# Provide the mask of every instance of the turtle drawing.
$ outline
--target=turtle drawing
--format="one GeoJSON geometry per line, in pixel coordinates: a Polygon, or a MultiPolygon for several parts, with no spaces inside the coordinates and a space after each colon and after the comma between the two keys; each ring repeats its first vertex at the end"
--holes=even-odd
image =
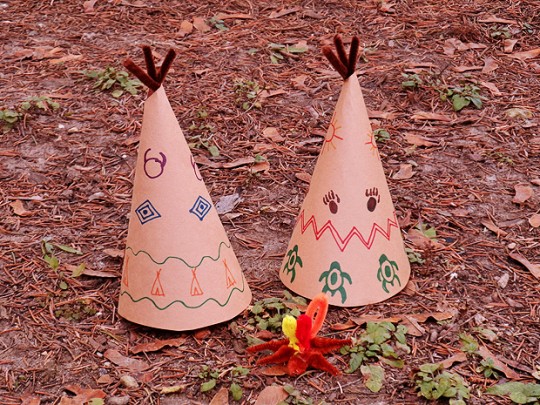
{"type": "Polygon", "coordinates": [[[389,260],[385,254],[382,254],[379,259],[380,266],[377,273],[377,279],[382,283],[382,287],[385,292],[389,293],[387,286],[387,284],[394,286],[394,281],[398,282],[399,286],[401,286],[400,280],[396,272],[399,270],[396,262],[389,260]]]}
{"type": "Polygon", "coordinates": [[[325,284],[321,292],[330,292],[333,297],[338,291],[341,296],[341,302],[343,303],[347,300],[347,295],[345,287],[345,279],[352,285],[352,280],[349,274],[343,271],[342,270],[340,265],[337,261],[331,262],[330,269],[321,274],[319,281],[324,281],[325,284]]]}

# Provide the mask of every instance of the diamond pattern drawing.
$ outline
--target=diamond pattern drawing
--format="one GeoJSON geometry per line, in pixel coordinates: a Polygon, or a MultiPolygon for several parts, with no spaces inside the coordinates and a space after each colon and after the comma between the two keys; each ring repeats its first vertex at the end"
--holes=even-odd
{"type": "Polygon", "coordinates": [[[199,218],[200,221],[202,221],[206,215],[207,215],[211,208],[211,204],[204,198],[200,195],[195,202],[193,206],[189,211],[191,213],[195,215],[199,218]]]}
{"type": "Polygon", "coordinates": [[[148,222],[161,217],[159,213],[154,207],[149,200],[145,200],[135,211],[142,225],[148,222]]]}

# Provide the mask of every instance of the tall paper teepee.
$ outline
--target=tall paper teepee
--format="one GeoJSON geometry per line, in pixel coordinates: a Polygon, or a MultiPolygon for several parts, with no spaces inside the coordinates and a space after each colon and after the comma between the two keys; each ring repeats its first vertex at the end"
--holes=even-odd
{"type": "Polygon", "coordinates": [[[349,57],[346,53],[340,36],[335,37],[337,56],[330,47],[323,48],[324,54],[345,80],[311,180],[311,184],[302,206],[280,273],[281,280],[288,288],[301,295],[313,299],[319,292],[326,292],[332,305],[347,307],[364,305],[383,301],[399,292],[408,282],[410,270],[393,204],[355,70],[359,44],[358,38],[353,37],[349,57]]]}
{"type": "Polygon", "coordinates": [[[141,135],[134,182],[131,213],[127,237],[118,311],[121,316],[133,322],[152,327],[173,330],[192,330],[232,319],[248,306],[251,300],[251,293],[215,208],[163,88],[162,83],[175,55],[174,51],[169,51],[160,69],[156,69],[150,47],[144,47],[147,73],[128,59],[124,65],[145,84],[150,88],[151,93],[145,102],[141,135]]]}

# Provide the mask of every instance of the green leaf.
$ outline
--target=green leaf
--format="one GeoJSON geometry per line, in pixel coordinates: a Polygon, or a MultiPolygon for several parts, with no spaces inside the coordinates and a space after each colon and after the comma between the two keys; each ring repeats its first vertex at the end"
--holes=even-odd
{"type": "Polygon", "coordinates": [[[385,363],[393,367],[400,369],[404,367],[404,361],[400,359],[387,359],[389,358],[382,357],[380,360],[385,363]]]}
{"type": "Polygon", "coordinates": [[[59,288],[63,290],[67,290],[68,289],[68,285],[65,281],[61,280],[59,284],[59,288]]]}
{"type": "Polygon", "coordinates": [[[229,390],[232,396],[235,401],[240,401],[241,397],[242,399],[243,392],[241,387],[236,383],[232,383],[229,390]]]}
{"type": "Polygon", "coordinates": [[[44,258],[45,262],[48,264],[51,269],[56,271],[58,269],[59,265],[59,261],[57,257],[53,256],[45,255],[44,258]]]}
{"type": "Polygon", "coordinates": [[[74,269],[73,269],[72,273],[72,277],[77,278],[75,277],[79,277],[82,273],[83,275],[84,269],[85,271],[86,265],[83,263],[81,263],[81,264],[74,269]]]}
{"type": "Polygon", "coordinates": [[[25,101],[21,103],[21,109],[25,110],[29,110],[31,107],[31,103],[29,101],[25,101]]]}
{"type": "Polygon", "coordinates": [[[264,312],[264,309],[262,305],[257,303],[252,307],[251,312],[256,315],[260,314],[264,312]]]}
{"type": "Polygon", "coordinates": [[[88,405],[104,405],[104,400],[100,398],[92,398],[88,403],[88,405]]]}
{"type": "Polygon", "coordinates": [[[452,97],[452,104],[454,111],[458,112],[459,111],[468,106],[471,102],[471,100],[459,94],[454,94],[452,97]]]}
{"type": "Polygon", "coordinates": [[[72,253],[77,255],[81,255],[84,253],[78,249],[73,248],[69,246],[65,245],[58,244],[54,244],[54,246],[61,250],[66,252],[68,253],[72,253]]]}
{"type": "Polygon", "coordinates": [[[200,388],[201,392],[206,392],[212,390],[216,385],[216,380],[214,379],[210,379],[210,380],[202,384],[200,388]]]}
{"type": "Polygon", "coordinates": [[[365,366],[361,366],[361,372],[365,379],[366,377],[365,384],[368,389],[373,392],[379,392],[382,387],[384,379],[384,372],[383,368],[377,365],[369,365],[365,366]]]}
{"type": "MultiPolygon", "coordinates": [[[[273,52],[270,56],[271,63],[274,64],[279,64],[279,61],[277,57],[278,55],[274,53],[273,52]]],[[[281,56],[280,54],[279,56],[281,56]]],[[[282,57],[281,58],[282,60],[282,57]]]]}
{"type": "Polygon", "coordinates": [[[467,353],[473,354],[474,353],[479,349],[479,345],[475,338],[469,334],[465,333],[461,333],[460,332],[459,337],[461,341],[462,347],[461,347],[464,352],[467,353]]]}
{"type": "Polygon", "coordinates": [[[436,371],[441,369],[442,367],[443,366],[439,363],[427,363],[420,365],[419,369],[423,372],[432,374],[436,371]]]}
{"type": "Polygon", "coordinates": [[[483,104],[482,105],[482,100],[478,97],[469,97],[469,99],[474,105],[477,109],[481,109],[483,104]]]}
{"type": "Polygon", "coordinates": [[[111,92],[112,97],[117,98],[121,97],[123,93],[123,90],[119,89],[116,89],[111,92]]]}
{"type": "Polygon", "coordinates": [[[364,354],[362,353],[353,353],[352,352],[351,357],[349,364],[349,369],[345,371],[347,372],[345,373],[352,373],[356,371],[362,364],[364,359],[364,354]]]}

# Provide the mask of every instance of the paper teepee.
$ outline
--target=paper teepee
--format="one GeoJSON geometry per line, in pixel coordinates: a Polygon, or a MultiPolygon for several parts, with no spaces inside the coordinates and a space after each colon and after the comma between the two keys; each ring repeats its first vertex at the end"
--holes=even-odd
{"type": "Polygon", "coordinates": [[[175,56],[174,50],[169,51],[160,69],[156,69],[150,47],[143,47],[148,73],[128,59],[124,65],[145,84],[150,88],[151,93],[145,102],[141,135],[135,174],[131,212],[127,237],[118,311],[121,316],[136,323],[157,328],[173,330],[192,330],[232,319],[248,306],[251,300],[251,293],[221,222],[161,84],[175,56]]]}
{"type": "Polygon", "coordinates": [[[332,305],[348,307],[380,302],[396,294],[407,285],[410,274],[410,268],[391,197],[359,84],[355,71],[359,42],[357,37],[352,40],[350,54],[346,54],[341,37],[336,36],[337,57],[329,47],[323,49],[324,54],[344,79],[342,90],[339,98],[311,180],[311,184],[302,206],[287,252],[280,270],[280,278],[288,288],[301,295],[311,299],[321,292],[326,292],[332,305]]]}

